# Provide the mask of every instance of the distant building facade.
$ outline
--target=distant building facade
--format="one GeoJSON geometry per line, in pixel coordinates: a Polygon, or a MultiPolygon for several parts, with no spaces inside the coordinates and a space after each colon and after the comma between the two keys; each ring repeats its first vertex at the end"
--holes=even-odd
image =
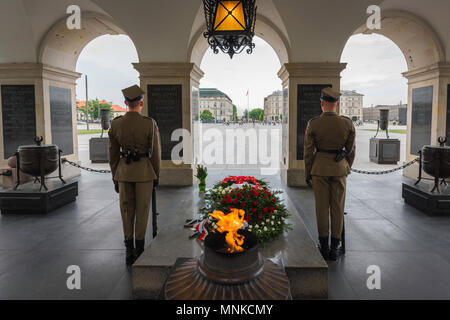
{"type": "Polygon", "coordinates": [[[380,114],[380,109],[389,109],[389,120],[398,122],[403,125],[406,125],[406,114],[407,104],[400,104],[398,105],[378,105],[374,107],[363,108],[363,121],[378,121],[380,114]]]}
{"type": "Polygon", "coordinates": [[[278,121],[282,119],[283,109],[282,110],[283,104],[283,96],[282,91],[274,91],[273,93],[268,96],[264,98],[264,120],[267,121],[278,121]]]}
{"type": "Polygon", "coordinates": [[[111,107],[113,114],[114,117],[125,115],[125,113],[129,110],[117,105],[111,105],[111,107]]]}
{"type": "Polygon", "coordinates": [[[205,110],[209,110],[212,114],[216,121],[224,122],[225,121],[233,121],[233,104],[231,98],[227,95],[221,91],[215,88],[200,88],[200,114],[205,110]]]}
{"type": "Polygon", "coordinates": [[[349,118],[353,120],[363,120],[363,99],[364,95],[357,92],[353,90],[352,91],[346,90],[341,90],[340,105],[340,114],[349,118]]]}
{"type": "MultiPolygon", "coordinates": [[[[112,112],[112,118],[123,115],[128,111],[127,109],[122,107],[118,105],[115,105],[109,102],[103,100],[98,102],[101,104],[106,104],[110,105],[112,112]]],[[[78,101],[76,102],[77,110],[77,121],[85,121],[86,119],[86,101],[78,101]]]]}

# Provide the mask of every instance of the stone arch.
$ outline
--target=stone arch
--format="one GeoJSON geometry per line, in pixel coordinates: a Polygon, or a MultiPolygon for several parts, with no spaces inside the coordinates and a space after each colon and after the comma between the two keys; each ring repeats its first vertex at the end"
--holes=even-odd
{"type": "MultiPolygon", "coordinates": [[[[277,26],[276,26],[267,18],[261,15],[257,15],[255,26],[255,35],[261,38],[271,45],[278,57],[281,65],[289,62],[291,56],[289,43],[277,26]]],[[[209,47],[207,42],[203,35],[206,30],[206,24],[204,24],[198,30],[192,38],[189,44],[187,61],[194,63],[198,66],[200,66],[205,53],[209,47]]]]}
{"type": "MultiPolygon", "coordinates": [[[[352,35],[359,34],[369,34],[376,33],[385,36],[394,42],[401,50],[406,60],[409,71],[415,70],[435,64],[435,63],[445,61],[445,50],[437,34],[429,24],[421,18],[406,11],[394,10],[382,11],[381,29],[377,30],[372,30],[368,29],[365,23],[356,29],[352,35]]],[[[341,55],[346,44],[345,42],[340,51],[341,55]]]]}
{"type": "Polygon", "coordinates": [[[76,67],[77,60],[84,47],[90,42],[96,38],[103,35],[128,35],[125,31],[115,23],[113,19],[108,16],[102,14],[91,12],[82,12],[81,19],[82,17],[81,25],[82,29],[78,30],[69,30],[66,26],[66,18],[59,21],[51,27],[44,37],[39,48],[37,60],[40,63],[67,70],[74,71],[76,67]]]}

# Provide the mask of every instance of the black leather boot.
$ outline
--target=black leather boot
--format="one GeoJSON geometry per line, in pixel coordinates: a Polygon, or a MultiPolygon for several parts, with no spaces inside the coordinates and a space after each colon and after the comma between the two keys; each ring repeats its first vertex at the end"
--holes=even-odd
{"type": "Polygon", "coordinates": [[[126,254],[126,264],[129,265],[133,264],[134,260],[134,239],[129,239],[131,240],[125,240],[126,254]]]}
{"type": "Polygon", "coordinates": [[[145,240],[136,240],[136,250],[135,254],[136,252],[135,259],[137,260],[141,254],[142,254],[144,250],[145,240]]]}
{"type": "Polygon", "coordinates": [[[339,249],[340,240],[332,237],[331,239],[331,243],[329,255],[329,259],[333,261],[337,260],[339,253],[340,247],[339,249]]]}
{"type": "Polygon", "coordinates": [[[325,260],[327,260],[329,255],[329,250],[328,237],[319,237],[319,248],[320,252],[325,260]]]}

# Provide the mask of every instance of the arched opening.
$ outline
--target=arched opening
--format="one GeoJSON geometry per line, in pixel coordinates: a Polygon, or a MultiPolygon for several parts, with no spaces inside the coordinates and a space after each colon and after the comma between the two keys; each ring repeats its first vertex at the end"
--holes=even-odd
{"type": "Polygon", "coordinates": [[[123,96],[122,89],[139,83],[139,75],[132,64],[138,61],[137,51],[129,37],[125,35],[104,35],[96,38],[88,43],[82,50],[77,59],[76,71],[83,76],[77,81],[76,92],[77,122],[79,161],[83,164],[100,163],[107,161],[107,154],[100,154],[104,149],[99,149],[100,137],[107,137],[107,131],[102,131],[100,109],[110,109],[109,115],[111,120],[115,117],[124,115],[127,111],[123,96]],[[88,95],[86,95],[86,80],[88,87],[88,95]],[[89,101],[88,108],[86,113],[86,101],[89,101]]]}
{"type": "Polygon", "coordinates": [[[445,56],[443,46],[436,33],[424,20],[410,13],[402,11],[382,11],[381,29],[368,29],[366,24],[361,25],[353,34],[360,34],[358,33],[369,34],[374,33],[382,35],[393,41],[400,49],[405,57],[409,71],[416,70],[441,61],[445,61],[445,56]]]}
{"type": "Polygon", "coordinates": [[[389,39],[384,36],[377,34],[366,35],[358,34],[349,38],[342,53],[341,62],[347,63],[346,69],[342,72],[341,85],[341,91],[340,114],[348,117],[353,120],[357,130],[357,150],[354,167],[360,169],[370,170],[375,169],[379,170],[396,166],[396,164],[378,164],[370,155],[372,150],[370,143],[372,137],[387,138],[386,132],[377,132],[380,110],[388,108],[390,123],[388,130],[389,138],[399,140],[399,162],[405,161],[407,124],[406,118],[408,91],[407,81],[401,74],[407,71],[407,63],[399,47],[389,39]]]}
{"type": "MultiPolygon", "coordinates": [[[[61,145],[68,151],[65,155],[74,160],[79,160],[83,163],[90,162],[92,157],[89,153],[89,147],[85,140],[89,137],[95,137],[100,135],[99,113],[100,108],[111,108],[111,116],[116,116],[125,112],[123,101],[120,90],[127,86],[138,83],[138,74],[131,64],[139,61],[138,53],[133,42],[122,28],[117,25],[113,19],[108,16],[91,12],[81,12],[81,29],[68,30],[65,18],[53,25],[42,40],[38,53],[38,62],[53,72],[44,83],[44,109],[48,117],[51,134],[46,135],[46,141],[61,145]],[[88,82],[90,107],[86,110],[85,74],[89,75],[88,82]],[[84,131],[89,127],[86,120],[93,123],[89,128],[93,132],[84,131]],[[62,114],[72,114],[63,119],[62,114]]],[[[103,163],[107,158],[107,150],[103,150],[103,163]]]]}
{"type": "MultiPolygon", "coordinates": [[[[442,124],[437,118],[440,96],[439,71],[439,63],[445,61],[445,56],[443,46],[436,33],[424,20],[408,12],[391,10],[382,12],[381,29],[370,29],[364,24],[355,30],[342,53],[341,60],[348,63],[348,71],[344,72],[342,81],[344,89],[358,89],[367,93],[369,101],[378,95],[379,103],[375,100],[365,107],[379,104],[378,109],[390,109],[391,131],[391,139],[395,136],[400,139],[402,148],[398,165],[416,158],[421,147],[426,144],[435,144],[440,131],[444,130],[442,124]],[[347,46],[351,46],[354,39],[362,41],[355,50],[361,50],[359,54],[355,54],[357,61],[346,61],[346,54],[347,46]],[[361,64],[362,60],[367,64],[361,79],[354,75],[352,80],[352,63],[361,64]],[[401,127],[391,126],[400,122],[401,127]],[[390,101],[384,101],[388,95],[390,101]],[[368,49],[365,56],[363,49],[368,49]],[[368,61],[373,58],[372,64],[368,61]],[[377,48],[377,43],[382,45],[377,48]],[[402,81],[400,74],[404,77],[402,81]]],[[[363,123],[379,120],[379,110],[362,108],[366,115],[366,120],[363,115],[363,123]]],[[[370,167],[369,154],[376,153],[377,149],[360,148],[359,156],[367,159],[359,163],[370,167]]],[[[404,170],[404,174],[416,178],[417,170],[414,166],[404,170]]],[[[370,139],[366,133],[361,135],[362,140],[370,139]]],[[[372,124],[367,130],[376,130],[376,125],[372,124]]]]}
{"type": "Polygon", "coordinates": [[[67,70],[75,71],[77,61],[80,54],[84,47],[91,41],[100,36],[107,35],[126,35],[126,32],[121,29],[110,17],[96,13],[88,12],[82,12],[81,17],[81,29],[77,30],[69,30],[64,19],[55,24],[48,32],[41,44],[38,55],[38,62],[67,70]]]}
{"type": "MultiPolygon", "coordinates": [[[[255,35],[260,38],[264,39],[272,48],[275,51],[281,65],[290,61],[290,52],[288,40],[284,36],[282,32],[268,19],[263,16],[258,15],[256,19],[255,28],[255,35]]],[[[207,42],[202,34],[206,31],[206,27],[203,23],[203,26],[199,28],[191,40],[189,47],[189,53],[188,60],[200,66],[204,56],[209,47],[207,42]]]]}
{"type": "MultiPolygon", "coordinates": [[[[210,168],[233,170],[245,170],[245,175],[250,173],[246,170],[256,169],[261,171],[253,174],[274,174],[278,172],[280,160],[281,130],[281,122],[283,115],[283,99],[281,81],[277,76],[282,64],[288,62],[287,50],[280,38],[275,42],[269,38],[275,47],[266,39],[268,32],[263,32],[259,29],[259,36],[255,36],[254,41],[257,46],[251,55],[244,54],[234,56],[232,60],[225,54],[214,54],[208,47],[207,41],[202,37],[197,39],[191,54],[191,61],[198,64],[205,74],[200,83],[198,108],[193,108],[194,147],[195,161],[204,164],[210,168]]],[[[268,26],[262,22],[258,25],[268,26]]]]}
{"type": "Polygon", "coordinates": [[[287,113],[287,97],[282,94],[281,82],[277,75],[282,65],[290,62],[290,49],[289,40],[282,31],[284,26],[278,15],[277,9],[270,3],[265,3],[256,18],[255,29],[255,37],[256,47],[254,53],[248,56],[245,52],[230,59],[223,54],[215,55],[209,49],[208,41],[202,35],[206,30],[202,5],[194,22],[188,49],[188,60],[201,68],[205,73],[200,85],[199,99],[193,98],[192,110],[192,118],[194,159],[195,163],[204,163],[210,167],[234,169],[253,169],[258,168],[261,173],[273,174],[278,172],[281,155],[281,124],[283,111],[287,113]],[[201,120],[201,113],[209,109],[208,104],[212,104],[212,113],[221,111],[214,108],[214,102],[208,100],[211,93],[207,91],[214,88],[220,90],[235,103],[239,114],[238,119],[242,120],[246,109],[262,109],[265,114],[259,124],[248,123],[237,121],[235,116],[216,115],[220,123],[226,122],[232,119],[232,125],[209,124],[201,120]],[[219,144],[223,151],[219,151],[219,155],[211,154],[211,148],[216,142],[218,137],[222,137],[223,144],[219,144]],[[267,140],[264,147],[258,146],[261,137],[267,140]],[[217,160],[220,163],[209,164],[217,160]],[[238,147],[239,141],[243,147],[238,147]],[[277,23],[272,22],[278,18],[277,23]],[[264,79],[269,80],[264,84],[264,79]],[[236,139],[230,137],[234,135],[236,139]]]}

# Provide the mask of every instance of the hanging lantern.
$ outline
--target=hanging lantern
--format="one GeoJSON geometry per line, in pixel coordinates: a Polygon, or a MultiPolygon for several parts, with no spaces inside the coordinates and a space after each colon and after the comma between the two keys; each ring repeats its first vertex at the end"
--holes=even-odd
{"type": "Polygon", "coordinates": [[[234,54],[240,54],[247,46],[247,53],[251,54],[255,46],[253,42],[254,30],[256,15],[256,11],[255,0],[242,0],[238,1],[226,0],[203,0],[207,30],[204,35],[215,54],[219,53],[219,49],[223,52],[228,54],[232,58],[234,54]]]}

